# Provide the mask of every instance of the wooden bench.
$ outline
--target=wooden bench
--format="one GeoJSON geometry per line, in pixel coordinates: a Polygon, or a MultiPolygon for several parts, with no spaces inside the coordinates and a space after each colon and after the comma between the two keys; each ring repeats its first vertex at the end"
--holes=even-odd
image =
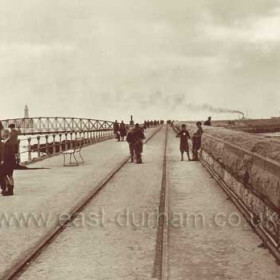
{"type": "Polygon", "coordinates": [[[74,148],[63,152],[64,160],[64,166],[80,166],[78,165],[81,163],[84,163],[84,160],[81,154],[82,149],[84,144],[84,140],[83,138],[79,138],[77,139],[76,139],[74,144],[74,148]],[[66,161],[67,157],[69,154],[69,161],[67,164],[66,161]],[[75,161],[73,163],[72,161],[72,157],[73,157],[75,161]],[[78,158],[81,160],[81,162],[79,163],[79,162],[78,158]],[[77,155],[78,157],[77,159],[77,155]]]}

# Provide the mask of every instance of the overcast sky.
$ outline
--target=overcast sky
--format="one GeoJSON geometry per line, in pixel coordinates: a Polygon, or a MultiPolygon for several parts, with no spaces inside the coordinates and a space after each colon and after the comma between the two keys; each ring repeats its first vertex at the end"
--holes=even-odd
{"type": "Polygon", "coordinates": [[[209,114],[216,118],[236,117],[232,114],[219,114],[203,110],[199,106],[205,104],[217,107],[247,111],[251,117],[269,117],[280,113],[280,2],[276,0],[172,0],[27,0],[0,0],[0,84],[1,104],[0,119],[18,117],[22,117],[25,104],[29,105],[31,116],[72,116],[92,118],[128,120],[131,113],[137,121],[150,118],[195,119],[205,119],[209,114]]]}

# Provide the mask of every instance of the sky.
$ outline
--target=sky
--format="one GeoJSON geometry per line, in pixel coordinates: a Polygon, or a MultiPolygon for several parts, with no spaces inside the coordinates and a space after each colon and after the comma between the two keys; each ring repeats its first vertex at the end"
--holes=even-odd
{"type": "Polygon", "coordinates": [[[280,2],[276,0],[237,0],[233,1],[219,0],[143,0],[139,1],[133,0],[0,0],[0,119],[23,117],[24,106],[28,104],[31,117],[47,116],[80,117],[113,120],[128,120],[131,114],[137,122],[146,119],[168,119],[189,120],[206,119],[210,114],[215,119],[237,118],[239,114],[227,113],[219,109],[240,110],[252,118],[262,118],[280,115],[280,27],[280,2]]]}

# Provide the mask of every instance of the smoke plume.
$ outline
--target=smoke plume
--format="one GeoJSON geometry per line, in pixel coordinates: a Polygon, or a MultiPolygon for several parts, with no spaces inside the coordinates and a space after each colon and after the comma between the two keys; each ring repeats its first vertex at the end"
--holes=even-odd
{"type": "Polygon", "coordinates": [[[242,118],[244,118],[244,114],[242,111],[238,110],[224,108],[216,107],[213,106],[208,104],[203,104],[199,105],[193,104],[186,104],[189,110],[196,111],[207,111],[213,113],[232,113],[241,115],[242,118]]]}

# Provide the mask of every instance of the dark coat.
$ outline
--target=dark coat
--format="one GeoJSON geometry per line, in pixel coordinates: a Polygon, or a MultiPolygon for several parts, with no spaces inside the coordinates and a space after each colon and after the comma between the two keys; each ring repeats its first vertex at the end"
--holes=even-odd
{"type": "Polygon", "coordinates": [[[121,137],[127,136],[126,135],[126,128],[124,123],[121,123],[120,125],[120,129],[119,127],[121,137]]]}
{"type": "Polygon", "coordinates": [[[189,147],[188,140],[190,139],[190,135],[188,131],[186,130],[181,130],[177,135],[177,137],[180,137],[180,149],[183,150],[189,149],[189,147]]]}
{"type": "Polygon", "coordinates": [[[8,175],[12,174],[15,168],[16,164],[15,150],[13,142],[9,139],[5,144],[4,142],[4,163],[2,167],[2,172],[4,175],[8,175]]]}
{"type": "Polygon", "coordinates": [[[120,128],[118,123],[114,123],[114,126],[113,128],[115,135],[118,131],[119,133],[120,128]]]}
{"type": "Polygon", "coordinates": [[[4,160],[4,145],[1,141],[0,143],[0,162],[3,162],[4,160]]]}
{"type": "Polygon", "coordinates": [[[194,132],[193,139],[193,149],[195,150],[199,150],[201,147],[201,139],[203,132],[202,128],[198,128],[197,132],[195,134],[194,132]]]}
{"type": "Polygon", "coordinates": [[[143,151],[143,142],[142,142],[145,138],[145,136],[142,130],[142,129],[138,128],[140,129],[135,129],[133,130],[131,142],[132,142],[134,149],[136,153],[136,154],[144,152],[143,151]]]}

